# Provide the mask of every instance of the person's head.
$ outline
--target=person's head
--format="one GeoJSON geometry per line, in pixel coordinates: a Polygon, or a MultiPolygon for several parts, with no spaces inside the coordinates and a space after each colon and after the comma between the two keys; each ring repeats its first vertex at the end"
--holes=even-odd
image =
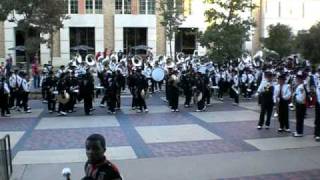
{"type": "Polygon", "coordinates": [[[302,84],[304,79],[303,80],[303,75],[299,73],[298,73],[296,77],[297,82],[298,84],[302,84]]]}
{"type": "Polygon", "coordinates": [[[86,140],[86,153],[88,160],[89,163],[95,164],[100,162],[100,161],[104,160],[104,154],[106,150],[106,144],[105,140],[103,136],[99,134],[91,134],[86,140]]]}
{"type": "Polygon", "coordinates": [[[285,83],[286,78],[287,77],[283,74],[279,76],[278,79],[279,84],[282,85],[285,83]]]}
{"type": "Polygon", "coordinates": [[[267,72],[266,70],[265,75],[266,80],[270,82],[271,80],[272,82],[272,72],[268,71],[267,72]]]}

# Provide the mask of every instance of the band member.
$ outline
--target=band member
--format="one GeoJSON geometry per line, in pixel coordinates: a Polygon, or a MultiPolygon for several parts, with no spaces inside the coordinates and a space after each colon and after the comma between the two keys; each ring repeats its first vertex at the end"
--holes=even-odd
{"type": "Polygon", "coordinates": [[[40,81],[41,91],[43,102],[43,103],[47,103],[47,102],[46,98],[47,100],[46,94],[47,96],[44,84],[47,82],[45,82],[47,78],[47,74],[44,70],[41,72],[40,81]]]}
{"type": "Polygon", "coordinates": [[[135,81],[137,100],[137,105],[139,109],[138,108],[137,112],[140,113],[144,110],[146,112],[148,112],[148,109],[146,105],[145,98],[144,96],[146,95],[148,87],[148,85],[146,77],[141,74],[141,69],[138,69],[137,72],[136,80],[135,81]]]}
{"type": "Polygon", "coordinates": [[[9,99],[9,107],[14,109],[17,108],[17,110],[19,109],[21,98],[20,94],[21,90],[22,86],[21,88],[22,79],[18,74],[18,70],[15,70],[13,74],[11,75],[9,79],[9,83],[11,91],[11,95],[9,99]]]}
{"type": "Polygon", "coordinates": [[[188,72],[184,72],[182,75],[181,80],[181,86],[182,86],[185,97],[185,101],[184,106],[187,108],[191,107],[190,106],[191,101],[192,97],[192,88],[194,84],[194,82],[192,76],[192,72],[190,69],[188,72]]]}
{"type": "Polygon", "coordinates": [[[304,125],[304,121],[306,109],[306,96],[307,98],[306,92],[307,94],[306,89],[303,83],[303,76],[302,72],[299,72],[296,77],[297,85],[294,96],[295,100],[296,114],[296,132],[293,133],[293,136],[296,137],[302,137],[303,135],[304,125]]]}
{"type": "Polygon", "coordinates": [[[109,113],[115,114],[115,111],[117,99],[117,93],[119,85],[118,84],[116,77],[116,73],[110,71],[107,76],[106,85],[107,101],[108,105],[109,113]]]}
{"type": "Polygon", "coordinates": [[[8,106],[10,90],[8,85],[4,76],[2,76],[0,80],[0,102],[1,116],[3,117],[7,117],[9,116],[5,113],[10,114],[10,112],[8,106]]]}
{"type": "Polygon", "coordinates": [[[132,110],[136,110],[137,108],[137,90],[135,84],[136,76],[136,72],[133,68],[131,72],[130,70],[129,73],[127,84],[128,82],[128,87],[132,96],[132,101],[131,106],[132,110]]]}
{"type": "Polygon", "coordinates": [[[230,92],[231,92],[231,96],[234,100],[234,105],[238,105],[239,103],[239,78],[236,70],[233,70],[232,72],[232,76],[230,84],[231,85],[230,92]]]}
{"type": "Polygon", "coordinates": [[[179,85],[178,72],[174,70],[175,71],[171,71],[173,72],[169,74],[168,85],[168,89],[169,103],[171,107],[171,111],[174,112],[179,112],[178,106],[179,102],[179,85]]]}
{"type": "Polygon", "coordinates": [[[195,96],[197,105],[197,109],[196,112],[198,112],[205,111],[206,107],[205,104],[204,97],[203,95],[206,87],[204,86],[206,86],[204,82],[204,78],[200,75],[202,74],[198,72],[196,75],[195,80],[195,86],[194,88],[195,92],[195,96]]]}
{"type": "Polygon", "coordinates": [[[315,126],[314,133],[315,139],[316,141],[320,141],[320,84],[318,84],[316,88],[316,95],[317,99],[316,97],[315,113],[315,126]]]}
{"type": "Polygon", "coordinates": [[[121,90],[124,89],[125,89],[125,78],[119,69],[118,69],[115,74],[116,89],[116,110],[120,110],[121,104],[121,90]]]}
{"type": "Polygon", "coordinates": [[[73,70],[68,77],[67,80],[68,89],[67,87],[67,93],[69,93],[70,97],[70,99],[68,103],[67,104],[68,113],[70,113],[74,112],[74,108],[77,100],[78,90],[79,83],[76,77],[75,78],[75,73],[73,70]]]}
{"type": "Polygon", "coordinates": [[[22,81],[22,90],[21,92],[22,104],[21,104],[23,108],[25,113],[31,113],[31,112],[28,105],[30,89],[30,83],[28,81],[28,77],[26,73],[23,73],[22,76],[23,76],[22,81]]]}
{"type": "Polygon", "coordinates": [[[219,86],[218,95],[219,100],[223,101],[223,96],[225,89],[226,74],[225,73],[221,68],[220,71],[217,75],[216,78],[217,78],[216,82],[218,82],[218,88],[219,86]]]}
{"type": "Polygon", "coordinates": [[[91,111],[93,110],[93,107],[92,103],[94,95],[94,80],[88,68],[87,71],[82,80],[80,84],[80,95],[84,100],[84,110],[86,115],[91,115],[91,111]]]}
{"type": "Polygon", "coordinates": [[[248,73],[246,70],[243,74],[242,72],[241,79],[241,91],[242,95],[246,98],[248,98],[248,91],[247,93],[249,79],[248,77],[248,73]]]}
{"type": "Polygon", "coordinates": [[[56,88],[57,84],[57,80],[52,71],[51,70],[48,74],[48,76],[45,81],[43,85],[45,89],[47,101],[48,103],[48,109],[49,113],[53,113],[55,110],[56,102],[56,98],[54,92],[56,88]]]}
{"type": "Polygon", "coordinates": [[[254,91],[256,87],[255,86],[255,76],[251,73],[253,72],[249,70],[248,73],[248,82],[247,97],[249,99],[251,99],[253,91],[254,91]]]}
{"type": "Polygon", "coordinates": [[[287,77],[283,74],[278,77],[278,80],[279,84],[274,88],[276,89],[275,98],[278,105],[278,117],[280,125],[280,127],[278,130],[278,132],[284,132],[282,131],[290,132],[289,123],[289,115],[288,117],[289,111],[289,101],[291,96],[291,92],[290,85],[289,85],[285,83],[286,78],[287,77]]]}
{"type": "Polygon", "coordinates": [[[261,99],[260,105],[261,103],[261,109],[259,121],[257,128],[258,129],[260,130],[262,127],[264,123],[265,122],[265,127],[267,129],[269,129],[270,125],[270,122],[274,104],[274,87],[272,83],[272,73],[268,71],[266,71],[265,74],[265,80],[261,82],[261,83],[257,91],[257,94],[260,95],[261,99]],[[265,113],[267,116],[266,123],[265,120],[265,113]]]}
{"type": "Polygon", "coordinates": [[[208,73],[207,70],[205,74],[202,74],[202,75],[204,82],[205,87],[203,97],[204,95],[204,100],[207,105],[211,105],[211,99],[210,84],[210,79],[207,73],[208,73]]]}
{"type": "MultiPolygon", "coordinates": [[[[58,82],[57,87],[58,94],[64,98],[65,98],[65,96],[68,91],[70,92],[66,79],[66,75],[67,74],[64,73],[60,74],[60,78],[58,82]]],[[[66,110],[67,112],[67,104],[65,104],[61,102],[60,101],[58,106],[59,115],[63,116],[67,115],[66,110]]]]}

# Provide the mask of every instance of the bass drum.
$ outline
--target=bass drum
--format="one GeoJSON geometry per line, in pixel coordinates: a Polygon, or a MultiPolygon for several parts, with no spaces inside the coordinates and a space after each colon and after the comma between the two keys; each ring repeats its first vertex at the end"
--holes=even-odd
{"type": "Polygon", "coordinates": [[[153,80],[157,82],[159,82],[163,80],[165,76],[165,72],[164,69],[163,69],[159,67],[157,68],[156,68],[153,70],[151,75],[153,80]]]}

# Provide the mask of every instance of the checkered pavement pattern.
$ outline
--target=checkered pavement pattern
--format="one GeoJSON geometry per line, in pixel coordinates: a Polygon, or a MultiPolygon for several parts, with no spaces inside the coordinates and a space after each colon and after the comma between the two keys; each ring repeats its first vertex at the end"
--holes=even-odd
{"type": "MultiPolygon", "coordinates": [[[[0,136],[10,133],[14,157],[13,164],[24,164],[61,163],[84,162],[86,159],[84,145],[86,137],[94,133],[100,133],[106,138],[107,146],[107,156],[113,160],[118,160],[144,158],[155,158],[190,156],[224,153],[276,150],[295,148],[310,148],[320,146],[320,143],[313,141],[313,109],[309,110],[305,125],[305,136],[301,138],[293,138],[290,133],[277,133],[278,125],[277,119],[273,119],[270,129],[257,130],[256,126],[259,115],[258,105],[252,101],[242,101],[239,106],[233,106],[231,101],[221,102],[213,99],[211,104],[205,112],[195,112],[196,107],[186,108],[180,105],[180,112],[171,112],[163,98],[163,94],[156,94],[147,100],[149,113],[137,113],[131,109],[131,96],[122,97],[122,106],[116,115],[109,115],[106,108],[99,107],[99,101],[95,102],[94,116],[84,116],[82,105],[78,105],[77,112],[64,117],[58,117],[54,114],[49,114],[46,109],[46,105],[38,101],[30,102],[35,108],[31,114],[13,113],[12,118],[0,118],[0,136]]],[[[289,178],[293,174],[283,173],[269,176],[243,177],[252,179],[279,177],[289,178]]],[[[300,172],[301,177],[319,174],[319,170],[300,172]]],[[[291,123],[291,129],[295,130],[294,113],[290,113],[291,123]]],[[[184,104],[182,98],[179,104],[184,104]]]]}

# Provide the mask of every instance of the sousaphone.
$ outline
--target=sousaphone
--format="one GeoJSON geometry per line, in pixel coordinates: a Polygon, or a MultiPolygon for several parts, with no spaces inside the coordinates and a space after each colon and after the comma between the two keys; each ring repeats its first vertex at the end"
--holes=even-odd
{"type": "Polygon", "coordinates": [[[62,104],[67,104],[69,102],[70,98],[69,92],[68,94],[65,90],[63,93],[58,95],[57,97],[57,101],[62,104]]]}
{"type": "Polygon", "coordinates": [[[89,66],[94,66],[96,64],[95,57],[93,54],[88,54],[85,59],[86,64],[89,66]]]}
{"type": "Polygon", "coordinates": [[[132,64],[136,67],[141,67],[143,63],[143,58],[141,56],[135,55],[132,60],[132,64]]]}

